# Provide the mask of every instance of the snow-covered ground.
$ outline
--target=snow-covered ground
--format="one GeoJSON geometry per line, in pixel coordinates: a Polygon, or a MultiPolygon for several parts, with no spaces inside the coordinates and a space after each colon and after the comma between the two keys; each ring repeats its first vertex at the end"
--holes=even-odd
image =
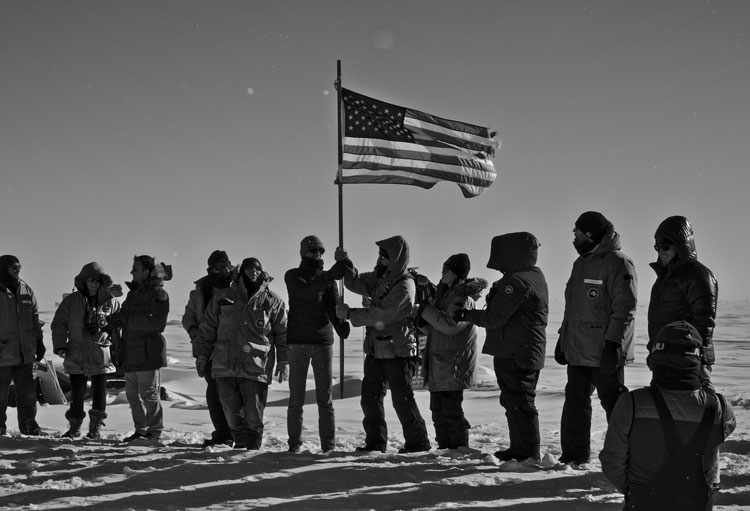
{"type": "MultiPolygon", "coordinates": [[[[480,386],[465,393],[464,409],[471,424],[470,448],[453,451],[433,449],[426,453],[398,455],[402,440],[400,425],[390,404],[386,407],[390,438],[387,453],[354,454],[354,448],[364,443],[358,394],[362,368],[360,342],[362,331],[355,331],[345,347],[345,398],[340,400],[340,381],[335,381],[337,440],[335,452],[321,454],[317,433],[317,411],[313,403],[305,407],[305,442],[301,453],[286,453],[286,384],[270,386],[263,449],[256,452],[234,450],[227,447],[202,449],[200,443],[212,430],[203,398],[204,385],[194,372],[187,339],[179,324],[179,310],[174,312],[167,330],[171,365],[163,370],[162,381],[171,398],[164,402],[166,428],[160,445],[123,445],[117,441],[133,430],[125,394],[113,394],[107,410],[109,416],[102,441],[64,440],[57,437],[66,430],[65,405],[40,406],[38,420],[48,438],[27,438],[18,435],[15,409],[9,408],[8,424],[10,437],[0,438],[0,508],[44,510],[65,509],[108,510],[183,509],[398,509],[422,510],[491,508],[557,510],[621,509],[622,499],[602,474],[597,458],[606,429],[604,414],[596,401],[592,434],[592,463],[583,469],[559,465],[559,423],[566,372],[551,357],[560,317],[560,304],[553,305],[548,332],[548,358],[538,389],[543,462],[541,467],[498,462],[491,453],[508,444],[507,429],[489,356],[480,357],[480,386]]],[[[738,428],[721,449],[722,489],[714,509],[750,509],[750,372],[748,303],[721,303],[716,337],[717,361],[714,371],[715,386],[734,404],[738,428]]],[[[648,384],[650,376],[645,364],[645,310],[639,308],[637,363],[626,370],[627,385],[633,389],[648,384]]],[[[427,390],[417,390],[417,402],[431,432],[427,390]]],[[[308,380],[309,397],[312,402],[312,380],[308,380]]],[[[52,312],[41,315],[49,322],[52,312]]],[[[338,357],[334,364],[338,376],[338,357]]]]}

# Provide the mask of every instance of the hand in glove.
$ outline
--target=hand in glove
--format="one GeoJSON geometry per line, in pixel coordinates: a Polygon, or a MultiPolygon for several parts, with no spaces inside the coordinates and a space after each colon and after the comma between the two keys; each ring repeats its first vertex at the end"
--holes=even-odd
{"type": "Polygon", "coordinates": [[[344,261],[348,259],[349,259],[347,251],[341,247],[336,247],[335,251],[334,256],[335,261],[344,261]]]}
{"type": "Polygon", "coordinates": [[[337,332],[342,339],[345,340],[349,337],[351,329],[351,327],[348,321],[341,321],[337,328],[336,327],[337,332]]]}
{"type": "Polygon", "coordinates": [[[287,380],[289,376],[289,362],[279,362],[276,367],[275,375],[273,375],[277,377],[279,384],[287,380]]]}
{"type": "Polygon", "coordinates": [[[465,309],[459,309],[454,312],[453,316],[453,320],[457,322],[462,322],[467,321],[467,310],[465,309]]]}
{"type": "Polygon", "coordinates": [[[346,260],[337,261],[328,271],[328,274],[335,280],[339,280],[343,278],[348,268],[346,260]]]}
{"type": "Polygon", "coordinates": [[[206,357],[197,357],[196,360],[195,364],[197,373],[199,377],[205,377],[208,361],[206,357]]]}
{"type": "Polygon", "coordinates": [[[606,375],[611,375],[616,373],[619,366],[621,366],[622,348],[618,343],[611,341],[606,341],[600,357],[600,373],[606,375]]]}
{"type": "Polygon", "coordinates": [[[42,339],[38,339],[37,342],[36,350],[35,359],[37,362],[41,361],[44,357],[46,352],[46,348],[45,347],[42,339]]]}
{"type": "Polygon", "coordinates": [[[349,320],[350,308],[347,304],[343,303],[337,303],[335,307],[336,315],[340,319],[345,320],[349,320]]]}
{"type": "Polygon", "coordinates": [[[568,363],[561,346],[561,341],[559,338],[555,346],[554,355],[555,361],[560,365],[567,365],[568,363]]]}

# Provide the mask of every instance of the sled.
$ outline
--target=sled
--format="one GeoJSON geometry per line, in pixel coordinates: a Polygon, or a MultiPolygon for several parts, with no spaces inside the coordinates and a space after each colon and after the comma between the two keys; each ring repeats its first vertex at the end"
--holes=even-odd
{"type": "Polygon", "coordinates": [[[67,400],[58,380],[57,373],[53,363],[51,363],[48,359],[44,358],[41,362],[35,365],[38,370],[36,374],[41,393],[45,403],[52,405],[57,404],[67,404],[67,400]]]}

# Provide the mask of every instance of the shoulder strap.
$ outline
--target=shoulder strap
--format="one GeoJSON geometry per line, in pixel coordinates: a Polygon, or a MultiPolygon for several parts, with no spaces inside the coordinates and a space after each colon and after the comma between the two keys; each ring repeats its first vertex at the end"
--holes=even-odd
{"type": "Polygon", "coordinates": [[[649,391],[654,401],[659,417],[661,421],[668,453],[673,452],[681,446],[677,429],[668,407],[661,392],[654,386],[649,387],[649,391]]]}

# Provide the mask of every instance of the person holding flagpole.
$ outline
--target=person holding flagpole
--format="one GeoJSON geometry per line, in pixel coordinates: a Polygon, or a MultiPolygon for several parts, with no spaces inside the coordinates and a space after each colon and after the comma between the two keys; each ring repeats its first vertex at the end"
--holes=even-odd
{"type": "Polygon", "coordinates": [[[344,277],[345,287],[356,294],[372,298],[368,308],[351,308],[345,303],[336,304],[336,316],[343,320],[349,320],[352,326],[368,326],[362,348],[365,352],[364,373],[361,392],[361,404],[364,415],[365,445],[356,449],[360,452],[380,451],[385,453],[387,446],[387,428],[383,403],[387,388],[391,390],[392,402],[402,426],[405,440],[401,453],[428,451],[431,447],[425,424],[414,398],[412,379],[416,369],[417,341],[412,315],[416,291],[415,282],[408,270],[409,260],[409,248],[405,239],[398,235],[376,242],[379,250],[377,263],[373,272],[359,273],[343,248],[337,248],[335,256],[336,261],[345,261],[347,268],[344,277]]]}

